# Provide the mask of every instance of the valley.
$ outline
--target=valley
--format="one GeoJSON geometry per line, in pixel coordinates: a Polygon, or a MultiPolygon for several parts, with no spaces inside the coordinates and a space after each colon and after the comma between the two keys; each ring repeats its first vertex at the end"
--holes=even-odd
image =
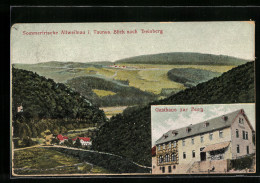
{"type": "MultiPolygon", "coordinates": [[[[237,66],[234,65],[190,65],[148,64],[137,63],[135,64],[125,63],[127,64],[120,63],[116,64],[111,62],[81,63],[65,62],[45,62],[47,63],[33,64],[14,64],[15,68],[23,69],[35,72],[40,75],[54,80],[56,82],[65,84],[85,97],[95,106],[102,107],[113,107],[139,105],[147,104],[150,102],[165,98],[189,87],[208,80],[220,75],[237,66]],[[196,70],[196,74],[199,71],[203,77],[194,78],[196,81],[188,83],[173,79],[169,76],[169,72],[176,71],[180,77],[185,78],[189,77],[188,80],[192,80],[192,74],[187,75],[192,70],[196,70]]],[[[109,119],[112,114],[108,114],[109,119]]]]}

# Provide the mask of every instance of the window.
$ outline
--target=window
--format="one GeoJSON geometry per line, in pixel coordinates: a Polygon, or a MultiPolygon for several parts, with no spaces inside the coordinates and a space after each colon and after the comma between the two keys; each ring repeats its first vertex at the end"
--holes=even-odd
{"type": "Polygon", "coordinates": [[[165,167],[162,167],[162,173],[165,173],[165,167]]]}
{"type": "Polygon", "coordinates": [[[158,150],[161,150],[160,144],[158,147],[158,150]]]}
{"type": "Polygon", "coordinates": [[[209,126],[209,122],[205,122],[203,126],[204,127],[208,127],[209,126]]]}
{"type": "Polygon", "coordinates": [[[171,161],[176,161],[176,155],[173,153],[171,156],[171,161]]]}
{"type": "Polygon", "coordinates": [[[194,144],[194,138],[191,138],[191,143],[194,144]]]}
{"type": "Polygon", "coordinates": [[[213,138],[213,133],[210,133],[209,135],[209,139],[212,140],[213,138]]]}
{"type": "Polygon", "coordinates": [[[204,142],[204,137],[202,136],[200,137],[201,143],[204,142]]]}
{"type": "Polygon", "coordinates": [[[249,146],[247,146],[247,154],[249,154],[249,146]]]}
{"type": "Polygon", "coordinates": [[[248,140],[248,132],[246,132],[245,137],[246,140],[248,140]]]}
{"type": "Polygon", "coordinates": [[[243,131],[243,139],[246,139],[245,131],[243,131]]]}
{"type": "Polygon", "coordinates": [[[239,118],[239,122],[240,124],[244,124],[244,122],[243,118],[239,118]]]}
{"type": "Polygon", "coordinates": [[[169,148],[171,148],[171,141],[168,145],[169,148]]]}
{"type": "Polygon", "coordinates": [[[167,153],[165,156],[165,162],[169,162],[169,155],[167,153]]]}
{"type": "Polygon", "coordinates": [[[223,138],[223,131],[219,131],[219,137],[222,138],[223,138]]]}
{"type": "Polygon", "coordinates": [[[165,149],[165,144],[163,144],[163,149],[165,149]]]}
{"type": "Polygon", "coordinates": [[[188,128],[187,126],[186,131],[188,134],[191,130],[191,128],[189,127],[188,128]]]}
{"type": "Polygon", "coordinates": [[[163,157],[161,155],[159,158],[159,163],[163,163],[163,157]]]}
{"type": "Polygon", "coordinates": [[[173,165],[173,169],[176,169],[176,167],[177,166],[173,165]]]}
{"type": "Polygon", "coordinates": [[[178,134],[178,132],[176,131],[174,131],[172,132],[173,136],[177,136],[178,134]]]}
{"type": "Polygon", "coordinates": [[[168,172],[171,173],[172,172],[171,167],[172,166],[168,166],[168,172]]]}
{"type": "Polygon", "coordinates": [[[173,147],[176,147],[176,141],[173,142],[173,147]]]}
{"type": "Polygon", "coordinates": [[[236,137],[239,138],[239,131],[240,130],[236,129],[236,137]]]}
{"type": "Polygon", "coordinates": [[[240,149],[238,144],[237,147],[237,153],[240,153],[240,149]]]}
{"type": "Polygon", "coordinates": [[[185,146],[185,140],[182,141],[182,146],[185,146]]]}
{"type": "Polygon", "coordinates": [[[195,150],[193,150],[192,153],[192,157],[195,158],[195,150]]]}
{"type": "Polygon", "coordinates": [[[183,159],[186,159],[186,154],[187,153],[183,152],[183,159]]]}

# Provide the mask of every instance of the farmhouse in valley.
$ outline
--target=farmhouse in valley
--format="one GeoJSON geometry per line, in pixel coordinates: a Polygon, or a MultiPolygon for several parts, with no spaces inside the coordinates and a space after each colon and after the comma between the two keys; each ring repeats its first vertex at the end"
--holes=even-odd
{"type": "Polygon", "coordinates": [[[255,153],[255,147],[253,143],[253,137],[254,131],[243,109],[242,109],[193,125],[178,129],[169,131],[161,136],[156,142],[156,154],[153,158],[153,168],[152,170],[154,174],[163,174],[186,173],[200,173],[204,172],[207,173],[211,171],[220,172],[225,172],[229,170],[231,160],[238,159],[255,153]]]}
{"type": "Polygon", "coordinates": [[[77,137],[72,139],[74,145],[77,139],[80,139],[80,142],[82,146],[91,146],[92,144],[92,142],[91,142],[89,137],[77,137]]]}
{"type": "Polygon", "coordinates": [[[61,134],[57,135],[57,137],[58,141],[59,139],[59,144],[62,144],[69,139],[68,138],[67,136],[62,136],[64,135],[61,134]]]}

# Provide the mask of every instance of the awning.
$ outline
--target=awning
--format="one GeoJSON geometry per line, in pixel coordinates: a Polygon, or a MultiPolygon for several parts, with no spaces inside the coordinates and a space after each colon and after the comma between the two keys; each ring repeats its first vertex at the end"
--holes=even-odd
{"type": "Polygon", "coordinates": [[[224,143],[220,143],[211,145],[205,147],[202,152],[214,151],[226,148],[230,143],[231,142],[222,142],[224,143]]]}

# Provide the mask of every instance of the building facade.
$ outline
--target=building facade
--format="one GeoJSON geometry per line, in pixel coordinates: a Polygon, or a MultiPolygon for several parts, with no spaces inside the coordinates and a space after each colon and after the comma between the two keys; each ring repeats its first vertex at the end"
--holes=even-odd
{"type": "Polygon", "coordinates": [[[243,109],[241,109],[225,115],[199,123],[175,130],[171,130],[164,134],[156,142],[156,156],[153,162],[153,173],[158,174],[191,173],[194,171],[204,171],[215,170],[220,172],[224,172],[228,170],[228,160],[235,159],[254,153],[255,149],[252,138],[254,131],[243,109]]]}

